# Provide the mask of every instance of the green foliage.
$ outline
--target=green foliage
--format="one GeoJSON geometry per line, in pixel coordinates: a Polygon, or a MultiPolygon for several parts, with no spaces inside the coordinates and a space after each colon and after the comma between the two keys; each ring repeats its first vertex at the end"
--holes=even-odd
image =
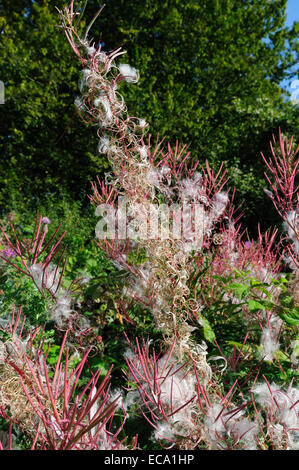
{"type": "Polygon", "coordinates": [[[2,184],[0,203],[2,209],[7,210],[7,202],[18,204],[23,200],[27,206],[37,207],[40,200],[55,194],[59,200],[63,191],[78,199],[84,197],[90,182],[97,174],[107,167],[107,163],[97,156],[96,137],[86,133],[86,129],[75,115],[74,98],[77,92],[78,76],[77,60],[70,52],[63,33],[58,28],[59,18],[55,6],[60,3],[47,1],[40,2],[22,1],[13,3],[4,1],[0,6],[1,54],[1,79],[5,84],[5,104],[0,106],[0,122],[1,128],[0,145],[2,158],[0,168],[0,176],[2,184]]]}
{"type": "Polygon", "coordinates": [[[2,261],[1,263],[0,286],[1,292],[0,317],[9,318],[13,310],[14,305],[18,311],[19,307],[23,307],[23,313],[30,322],[34,325],[39,325],[48,319],[48,303],[47,299],[43,298],[33,283],[31,279],[22,275],[15,270],[15,268],[4,266],[2,261]]]}
{"type": "MultiPolygon", "coordinates": [[[[236,296],[242,299],[249,297],[248,304],[248,308],[251,313],[255,313],[262,310],[263,311],[275,311],[284,321],[292,326],[299,326],[299,307],[296,303],[294,297],[290,292],[288,277],[282,276],[277,279],[272,279],[271,283],[261,282],[250,276],[249,273],[242,273],[236,270],[234,271],[241,279],[244,283],[231,282],[233,283],[227,283],[227,279],[225,280],[227,289],[232,290],[236,296]],[[274,287],[280,290],[279,300],[279,304],[272,300],[270,292],[274,287]]],[[[225,279],[220,277],[218,278],[222,281],[225,279]]]]}
{"type": "Polygon", "coordinates": [[[286,383],[293,378],[298,377],[298,372],[292,366],[292,358],[298,357],[298,320],[299,308],[292,294],[292,280],[290,274],[282,274],[277,279],[273,278],[268,282],[261,282],[253,276],[251,272],[244,272],[234,269],[231,274],[209,278],[209,267],[213,260],[211,256],[204,255],[201,270],[195,270],[190,282],[194,298],[194,303],[202,306],[197,314],[198,322],[201,327],[194,331],[198,342],[203,339],[208,342],[211,365],[215,359],[218,367],[221,356],[225,362],[225,372],[222,376],[223,383],[230,387],[237,378],[240,384],[246,388],[252,382],[247,378],[259,372],[260,376],[265,375],[269,381],[273,381],[277,383],[286,383]],[[262,331],[260,325],[266,326],[266,312],[271,312],[280,317],[284,322],[278,348],[272,362],[263,360],[264,352],[260,343],[262,331]]]}
{"type": "Polygon", "coordinates": [[[199,323],[202,325],[203,329],[203,333],[205,340],[209,341],[208,342],[212,343],[215,341],[216,337],[214,332],[209,321],[204,317],[201,314],[199,317],[199,323]]]}

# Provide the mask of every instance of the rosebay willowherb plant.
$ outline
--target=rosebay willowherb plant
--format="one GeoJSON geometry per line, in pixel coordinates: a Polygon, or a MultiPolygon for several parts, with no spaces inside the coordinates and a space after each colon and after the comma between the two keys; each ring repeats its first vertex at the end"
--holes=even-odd
{"type": "MultiPolygon", "coordinates": [[[[222,166],[216,174],[211,170],[208,163],[199,171],[198,165],[189,166],[189,154],[186,147],[178,144],[173,149],[169,143],[165,149],[162,141],[152,146],[151,135],[146,136],[149,126],[145,119],[129,115],[123,98],[120,92],[121,82],[136,83],[139,77],[138,71],[133,67],[119,61],[124,52],[120,49],[107,53],[88,36],[90,27],[82,38],[76,30],[76,15],[72,4],[61,14],[66,35],[83,68],[80,86],[81,96],[76,99],[75,103],[82,117],[96,126],[99,139],[99,152],[107,155],[112,171],[106,175],[105,181],[93,185],[93,194],[90,198],[97,207],[96,214],[101,217],[96,229],[98,244],[119,268],[129,272],[129,281],[123,292],[123,297],[132,296],[150,308],[157,327],[161,329],[166,347],[172,346],[170,350],[173,360],[183,361],[190,357],[195,362],[201,382],[206,386],[211,380],[211,369],[206,360],[206,349],[198,344],[192,336],[194,318],[202,325],[202,318],[199,313],[204,303],[190,290],[190,282],[194,273],[194,260],[200,259],[203,252],[213,245],[224,245],[217,251],[214,266],[221,266],[222,274],[226,263],[232,268],[248,270],[258,282],[255,286],[262,299],[271,295],[277,300],[280,291],[269,284],[270,280],[277,277],[280,260],[273,249],[275,234],[260,236],[257,244],[244,243],[238,235],[227,192],[223,189],[226,181],[222,166]],[[259,283],[267,284],[268,289],[258,289],[259,283]]],[[[135,379],[144,406],[148,407],[154,426],[157,415],[162,414],[167,422],[167,413],[162,405],[160,384],[160,360],[155,358],[151,367],[139,349],[139,357],[135,362],[129,361],[130,377],[135,379]]],[[[295,264],[296,243],[293,239],[296,234],[293,197],[297,193],[294,184],[297,166],[295,162],[296,151],[291,154],[292,141],[287,147],[287,157],[281,137],[282,160],[274,159],[280,175],[271,160],[267,164],[282,188],[280,173],[285,177],[288,187],[280,197],[275,190],[285,220],[289,223],[293,245],[288,249],[295,264]],[[282,203],[283,195],[285,200],[286,208],[282,203]]],[[[278,347],[278,338],[284,325],[274,310],[262,308],[256,319],[262,330],[261,340],[265,359],[271,361],[278,347]]],[[[258,308],[244,309],[249,321],[258,308]]],[[[167,404],[175,416],[174,404],[167,404]]],[[[182,402],[180,410],[187,409],[182,402]]]]}
{"type": "Polygon", "coordinates": [[[50,345],[46,345],[42,339],[38,341],[39,329],[30,330],[27,336],[24,332],[24,321],[20,326],[21,310],[17,313],[13,313],[11,323],[1,330],[1,334],[6,333],[6,339],[0,342],[1,359],[0,390],[0,414],[7,419],[19,425],[32,443],[31,449],[73,450],[99,449],[110,450],[127,448],[117,439],[120,429],[113,432],[109,430],[113,416],[118,406],[118,396],[112,401],[109,396],[109,384],[111,368],[100,382],[101,369],[96,372],[83,387],[79,385],[83,369],[86,365],[90,349],[74,364],[74,357],[66,346],[67,334],[64,336],[55,367],[51,368],[47,361],[50,345]]]}
{"type": "Polygon", "coordinates": [[[22,274],[30,278],[43,297],[50,298],[48,315],[60,328],[77,330],[78,335],[83,331],[87,331],[89,327],[88,321],[75,313],[72,308],[73,297],[81,290],[82,279],[78,279],[70,283],[66,289],[62,285],[62,281],[67,260],[65,256],[66,247],[62,244],[65,233],[59,234],[61,223],[57,228],[49,239],[47,239],[49,218],[37,215],[36,222],[31,239],[20,240],[11,221],[10,226],[14,238],[9,237],[4,229],[0,227],[4,238],[8,248],[0,251],[0,258],[13,267],[22,274]]]}
{"type": "Polygon", "coordinates": [[[121,92],[122,83],[135,84],[140,72],[121,60],[124,53],[120,48],[109,53],[89,37],[90,29],[101,10],[82,36],[77,32],[81,14],[74,10],[73,2],[60,13],[66,37],[82,65],[79,96],[74,101],[81,118],[95,125],[99,139],[98,151],[107,155],[111,168],[104,181],[92,183],[93,194],[89,196],[99,219],[95,229],[98,245],[117,268],[125,273],[120,294],[122,298],[115,304],[118,316],[128,328],[139,323],[129,310],[137,305],[141,317],[150,314],[153,337],[147,340],[136,335],[135,344],[126,336],[127,351],[113,360],[122,364],[122,389],[111,390],[111,366],[100,357],[105,369],[94,368],[92,355],[97,354],[96,336],[87,336],[94,327],[91,312],[76,312],[75,298],[82,287],[82,280],[67,282],[65,253],[58,227],[49,237],[49,219],[38,215],[32,239],[21,239],[13,225],[2,231],[4,243],[0,256],[2,260],[30,279],[41,294],[50,300],[45,327],[28,324],[17,309],[0,321],[0,416],[8,426],[0,434],[0,448],[15,448],[15,431],[20,428],[28,440],[30,449],[125,450],[159,445],[163,448],[227,450],[244,449],[299,449],[298,394],[294,381],[298,349],[297,244],[298,189],[295,185],[298,167],[297,152],[280,134],[280,151],[272,146],[272,158],[264,160],[274,180],[267,176],[273,192],[267,191],[286,224],[288,239],[278,239],[277,229],[259,235],[256,241],[246,239],[233,204],[234,193],[224,189],[227,181],[223,165],[215,172],[207,161],[201,169],[198,164],[191,164],[187,145],[153,143],[146,120],[142,117],[130,116],[121,92]],[[55,324],[57,354],[53,363],[47,333],[49,321],[55,324]],[[142,418],[151,431],[146,443],[142,435],[137,444],[134,423],[142,418]],[[153,331],[160,331],[159,353],[153,331]],[[292,273],[282,273],[287,263],[292,273]]]}
{"type": "Polygon", "coordinates": [[[166,344],[171,345],[176,335],[177,341],[173,353],[181,360],[185,354],[192,356],[205,378],[209,377],[209,369],[204,356],[191,337],[193,328],[188,321],[192,312],[199,307],[192,302],[188,285],[188,280],[193,270],[192,261],[195,255],[201,251],[207,238],[211,236],[219,220],[224,217],[229,198],[223,188],[226,182],[222,166],[216,174],[207,164],[200,172],[197,165],[189,166],[187,147],[177,144],[173,150],[170,145],[164,150],[161,142],[153,146],[150,137],[145,136],[149,126],[144,119],[130,116],[119,90],[122,80],[132,84],[138,81],[138,70],[118,61],[125,52],[119,49],[107,54],[86,35],[80,39],[75,27],[76,15],[72,5],[62,13],[64,30],[73,49],[80,59],[83,67],[80,89],[82,94],[76,101],[78,111],[98,128],[99,152],[106,154],[113,171],[106,176],[106,181],[93,186],[94,193],[91,199],[97,206],[97,215],[103,216],[97,227],[98,244],[119,267],[128,271],[131,279],[122,294],[139,299],[151,309],[156,325],[162,330],[166,344]],[[134,263],[129,255],[132,251],[139,254],[138,263],[134,263]]]}
{"type": "Polygon", "coordinates": [[[266,159],[262,153],[262,156],[268,168],[268,173],[264,173],[272,191],[266,190],[267,195],[271,198],[277,211],[284,221],[284,227],[288,238],[286,246],[286,252],[285,259],[288,264],[295,274],[294,287],[294,296],[299,303],[299,190],[298,177],[299,157],[298,159],[299,146],[294,145],[292,137],[289,143],[287,138],[284,138],[279,130],[279,148],[273,135],[273,144],[270,142],[272,157],[266,159]]]}

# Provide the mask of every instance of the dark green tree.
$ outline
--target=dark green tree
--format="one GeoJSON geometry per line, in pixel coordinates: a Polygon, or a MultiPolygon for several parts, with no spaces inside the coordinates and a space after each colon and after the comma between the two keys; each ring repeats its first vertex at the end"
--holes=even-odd
{"type": "Polygon", "coordinates": [[[1,152],[0,179],[2,188],[0,202],[2,208],[7,209],[7,201],[16,204],[22,199],[29,204],[38,205],[39,201],[56,193],[58,200],[64,194],[77,199],[84,197],[90,186],[89,182],[108,165],[97,155],[96,138],[90,131],[86,130],[76,115],[76,110],[73,104],[78,90],[79,73],[77,60],[71,53],[62,30],[57,27],[60,20],[53,1],[34,2],[21,0],[16,2],[3,2],[0,13],[1,45],[1,78],[5,85],[5,104],[0,106],[0,123],[1,129],[0,144],[1,152]]]}

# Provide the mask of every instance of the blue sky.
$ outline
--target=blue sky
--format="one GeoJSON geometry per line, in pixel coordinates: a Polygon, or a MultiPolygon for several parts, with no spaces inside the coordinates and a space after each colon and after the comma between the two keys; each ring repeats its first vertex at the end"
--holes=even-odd
{"type": "Polygon", "coordinates": [[[287,26],[291,26],[292,25],[294,21],[298,21],[299,19],[299,0],[288,0],[287,7],[287,15],[286,24],[287,26]]]}
{"type": "MultiPolygon", "coordinates": [[[[286,14],[287,14],[286,21],[286,26],[292,26],[294,21],[299,21],[299,0],[288,0],[286,14]]],[[[281,84],[282,87],[286,89],[291,93],[293,93],[295,89],[291,89],[289,82],[289,80],[284,80],[281,84]]],[[[298,92],[296,91],[296,96],[298,96],[298,92]]],[[[298,86],[296,86],[296,90],[297,90],[298,86]]]]}

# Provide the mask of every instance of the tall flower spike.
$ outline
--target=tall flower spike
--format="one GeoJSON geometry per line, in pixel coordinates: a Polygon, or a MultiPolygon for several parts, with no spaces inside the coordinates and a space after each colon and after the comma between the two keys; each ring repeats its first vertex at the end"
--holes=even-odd
{"type": "Polygon", "coordinates": [[[298,160],[299,144],[295,149],[293,143],[293,136],[288,143],[288,138],[283,138],[280,128],[279,131],[279,147],[274,136],[273,137],[273,143],[270,142],[272,157],[266,158],[262,152],[262,157],[271,175],[270,177],[265,171],[266,178],[273,192],[269,194],[279,214],[284,218],[286,214],[293,210],[298,203],[299,193],[298,195],[299,186],[296,180],[298,174],[299,158],[298,160]]]}
{"type": "Polygon", "coordinates": [[[194,405],[194,401],[196,397],[195,380],[195,376],[187,370],[184,364],[179,364],[173,354],[175,345],[175,342],[169,351],[163,355],[156,355],[155,350],[150,355],[148,343],[140,347],[138,340],[136,338],[136,349],[130,344],[131,350],[126,360],[129,369],[126,375],[131,388],[126,397],[125,404],[128,407],[138,404],[139,410],[150,424],[153,426],[156,439],[171,442],[169,443],[178,442],[183,438],[187,438],[194,433],[195,427],[193,423],[194,405]]]}
{"type": "Polygon", "coordinates": [[[31,239],[20,240],[16,233],[14,226],[10,220],[10,227],[14,238],[14,242],[1,226],[0,228],[5,239],[10,248],[14,251],[15,255],[14,262],[0,253],[0,256],[4,261],[31,278],[36,286],[42,294],[46,291],[54,298],[59,288],[67,260],[64,259],[65,247],[61,244],[66,232],[59,234],[61,223],[57,228],[52,236],[46,242],[46,237],[48,230],[48,223],[43,223],[43,218],[37,213],[36,221],[33,234],[31,239]],[[59,258],[55,266],[53,263],[54,258],[59,258]],[[61,272],[58,271],[60,266],[62,266],[61,272]]]}
{"type": "MultiPolygon", "coordinates": [[[[13,421],[22,427],[26,435],[33,439],[35,448],[58,450],[87,449],[105,449],[124,448],[118,441],[116,436],[106,428],[114,414],[117,407],[117,398],[112,401],[109,397],[109,384],[111,369],[107,372],[104,378],[100,380],[101,370],[97,370],[83,387],[77,387],[83,370],[87,363],[90,350],[86,351],[83,357],[75,367],[70,367],[70,354],[66,344],[67,334],[63,339],[55,368],[51,369],[47,362],[50,344],[45,354],[43,341],[36,348],[34,339],[38,331],[24,339],[14,335],[11,340],[4,343],[5,349],[5,356],[0,377],[0,408],[3,416],[6,416],[5,409],[9,411],[13,421]]],[[[19,314],[15,323],[9,330],[15,331],[19,323],[19,314]]]]}
{"type": "Polygon", "coordinates": [[[270,144],[272,156],[267,158],[262,154],[262,157],[270,174],[264,173],[272,191],[266,190],[267,195],[270,197],[277,211],[284,221],[286,231],[291,242],[287,246],[289,257],[288,261],[291,267],[297,270],[299,266],[299,191],[298,178],[299,158],[298,160],[299,145],[294,148],[292,136],[289,143],[287,138],[283,138],[280,128],[279,131],[279,147],[273,135],[273,140],[270,144]]]}
{"type": "MultiPolygon", "coordinates": [[[[14,237],[10,237],[2,227],[0,227],[6,242],[15,255],[13,258],[9,257],[4,253],[0,251],[0,257],[8,264],[23,274],[31,278],[35,286],[44,297],[49,297],[51,302],[50,313],[52,318],[59,327],[70,328],[76,329],[75,325],[78,315],[73,311],[72,306],[73,298],[81,289],[81,279],[77,279],[71,282],[66,290],[62,285],[62,281],[66,266],[67,260],[65,254],[66,248],[63,244],[63,239],[66,232],[60,233],[61,223],[56,229],[51,237],[47,237],[48,230],[48,226],[50,222],[48,218],[44,218],[37,213],[36,221],[32,237],[28,239],[21,240],[18,236],[14,226],[9,219],[11,231],[14,237]]],[[[85,320],[86,328],[90,328],[88,322],[85,320]]],[[[79,334],[78,330],[75,334],[79,334]]]]}
{"type": "Polygon", "coordinates": [[[273,449],[282,450],[299,450],[299,421],[298,417],[299,409],[299,393],[297,388],[293,387],[291,382],[286,391],[275,383],[270,384],[264,375],[264,381],[255,385],[252,390],[253,395],[263,411],[265,417],[264,428],[264,434],[271,443],[273,449]]]}
{"type": "Polygon", "coordinates": [[[238,387],[237,379],[224,396],[218,387],[210,387],[207,390],[201,383],[195,368],[195,374],[197,378],[197,398],[199,407],[202,413],[201,437],[211,450],[243,450],[241,449],[254,450],[257,448],[257,444],[256,437],[259,432],[259,426],[255,421],[251,421],[244,413],[249,403],[243,402],[241,405],[235,406],[232,400],[238,387]]]}
{"type": "Polygon", "coordinates": [[[151,146],[151,137],[144,138],[148,127],[144,119],[129,115],[123,98],[119,91],[122,80],[134,84],[138,79],[138,71],[127,64],[117,62],[124,52],[120,49],[107,53],[99,47],[90,55],[90,43],[86,33],[83,38],[79,38],[74,22],[75,15],[72,2],[69,8],[61,13],[64,30],[83,67],[80,100],[83,118],[98,127],[99,151],[106,154],[113,170],[106,178],[107,187],[101,183],[97,186],[93,185],[94,195],[90,198],[97,203],[110,199],[111,207],[107,222],[116,216],[115,206],[122,195],[128,202],[129,221],[126,225],[127,231],[123,240],[110,240],[105,235],[99,242],[102,249],[113,258],[115,263],[130,273],[129,285],[126,293],[143,302],[147,299],[157,325],[162,331],[169,348],[176,336],[176,348],[179,361],[184,361],[191,354],[207,377],[208,367],[204,357],[190,340],[192,328],[188,323],[190,313],[188,280],[192,262],[192,251],[198,252],[202,249],[205,239],[210,236],[218,221],[224,216],[229,196],[223,189],[226,180],[222,165],[217,173],[212,172],[207,162],[201,174],[196,165],[188,165],[190,154],[186,145],[181,146],[177,141],[174,150],[169,143],[165,151],[159,141],[155,146],[151,146]],[[134,266],[128,260],[129,250],[142,253],[145,261],[134,266]],[[159,224],[159,217],[165,219],[159,224]],[[183,221],[184,227],[180,229],[183,221]]]}

